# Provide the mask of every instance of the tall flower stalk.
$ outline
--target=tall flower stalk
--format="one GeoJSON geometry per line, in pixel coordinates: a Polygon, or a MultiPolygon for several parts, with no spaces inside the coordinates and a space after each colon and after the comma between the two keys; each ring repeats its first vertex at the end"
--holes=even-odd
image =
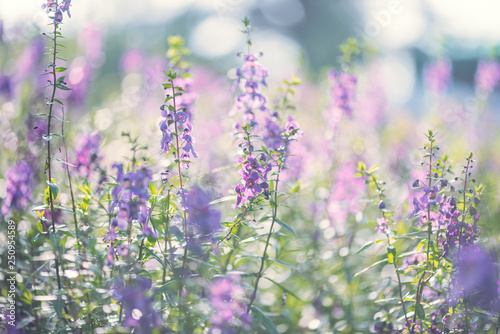
{"type": "Polygon", "coordinates": [[[397,256],[397,251],[392,242],[391,231],[389,225],[392,221],[393,212],[386,209],[387,205],[385,201],[385,194],[384,182],[375,176],[375,172],[379,166],[375,166],[367,170],[364,163],[360,162],[357,169],[360,177],[364,177],[366,185],[372,185],[375,187],[376,197],[374,201],[377,205],[382,217],[377,219],[377,223],[376,230],[385,235],[387,244],[388,263],[393,265],[395,273],[397,277],[398,289],[400,304],[402,308],[406,324],[409,328],[410,324],[408,317],[402,290],[403,288],[401,279],[400,268],[398,267],[397,256]]]}
{"type": "MultiPolygon", "coordinates": [[[[53,20],[53,26],[52,37],[48,37],[52,43],[51,52],[52,59],[49,65],[49,74],[51,78],[48,82],[52,89],[48,102],[47,131],[43,138],[47,141],[47,152],[45,168],[47,172],[48,196],[47,200],[49,205],[52,229],[52,233],[56,234],[54,210],[54,201],[58,194],[59,190],[53,178],[52,161],[52,154],[51,149],[52,139],[56,134],[51,133],[52,119],[58,117],[54,116],[54,103],[63,104],[60,100],[56,99],[56,95],[57,89],[66,90],[71,90],[66,85],[64,76],[57,77],[57,73],[66,71],[65,67],[57,67],[56,61],[60,58],[57,56],[58,52],[58,38],[63,36],[58,30],[63,18],[63,12],[67,12],[68,16],[70,16],[69,12],[70,0],[63,0],[61,4],[57,1],[50,0],[42,6],[47,12],[53,20]]],[[[61,281],[59,257],[58,251],[55,254],[55,265],[58,290],[62,290],[62,281],[61,281]]],[[[58,250],[59,246],[58,238],[54,238],[56,244],[52,245],[58,250]]]]}

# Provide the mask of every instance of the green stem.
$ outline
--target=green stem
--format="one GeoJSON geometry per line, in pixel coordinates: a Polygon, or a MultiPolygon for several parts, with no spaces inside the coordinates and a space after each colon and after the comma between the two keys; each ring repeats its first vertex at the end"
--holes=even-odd
{"type": "MultiPolygon", "coordinates": [[[[406,308],[404,302],[402,291],[402,287],[400,275],[398,270],[397,261],[397,257],[394,257],[393,265],[398,281],[398,289],[400,300],[401,305],[403,310],[406,323],[409,328],[410,325],[409,320],[407,314],[406,308]]],[[[376,178],[372,176],[372,183],[373,181],[376,187],[379,199],[379,202],[383,200],[382,195],[382,190],[379,185],[376,178]]],[[[392,247],[392,242],[391,244],[390,238],[388,234],[386,234],[388,247],[392,247]]],[[[381,209],[380,210],[385,221],[386,219],[387,222],[385,212],[381,209]]]]}
{"type": "MultiPolygon", "coordinates": [[[[85,254],[85,247],[82,246],[80,242],[79,235],[80,233],[77,220],[76,212],[76,208],[74,194],[72,184],[72,180],[70,172],[70,167],[68,164],[66,167],[68,182],[69,184],[70,194],[72,205],[72,214],[74,222],[75,230],[75,234],[78,248],[79,247],[85,254]]],[[[63,120],[61,128],[61,132],[63,144],[63,147],[65,151],[66,162],[68,162],[68,155],[65,137],[64,132],[64,124],[65,118],[64,107],[63,110],[63,120]]]]}
{"type": "Polygon", "coordinates": [[[273,210],[272,221],[267,238],[263,254],[261,261],[260,268],[256,276],[256,280],[253,291],[250,297],[250,301],[247,308],[247,314],[249,314],[251,307],[255,301],[259,282],[263,274],[264,270],[265,262],[267,255],[267,250],[269,246],[270,239],[272,235],[273,228],[276,221],[278,208],[278,189],[280,173],[282,168],[283,163],[282,159],[286,153],[288,141],[288,139],[285,143],[284,149],[279,161],[276,180],[275,184],[274,195],[274,201],[273,210]]]}
{"type": "MultiPolygon", "coordinates": [[[[420,278],[417,286],[416,299],[415,305],[421,304],[421,300],[425,286],[428,281],[424,279],[427,273],[429,265],[430,250],[430,246],[432,231],[432,225],[430,217],[430,206],[428,203],[427,207],[427,211],[428,229],[427,231],[428,235],[426,257],[426,265],[425,269],[420,278]]],[[[431,137],[430,141],[429,162],[429,182],[428,187],[431,188],[432,186],[432,165],[433,147],[434,141],[431,137]]],[[[411,330],[411,334],[415,334],[416,319],[417,313],[415,309],[413,318],[413,322],[411,330]]]]}
{"type": "MultiPolygon", "coordinates": [[[[47,157],[46,166],[48,173],[48,183],[52,182],[51,154],[51,136],[50,132],[54,101],[57,87],[56,86],[57,79],[56,70],[57,39],[57,26],[58,25],[54,24],[53,35],[53,48],[51,69],[52,79],[52,88],[53,86],[51,97],[49,101],[49,111],[47,127],[47,157]]],[[[55,260],[56,278],[57,282],[58,290],[62,290],[62,286],[61,279],[59,269],[59,264],[58,245],[54,245],[56,250],[55,251],[55,260]]],[[[52,191],[49,185],[49,197],[50,211],[52,227],[52,232],[56,234],[54,215],[54,208],[52,191]]]]}
{"type": "MultiPolygon", "coordinates": [[[[182,294],[182,290],[184,286],[183,278],[186,265],[188,249],[187,240],[188,236],[187,225],[186,213],[185,211],[184,190],[181,167],[181,162],[180,145],[178,129],[176,115],[177,114],[175,88],[174,81],[170,78],[170,82],[172,90],[172,96],[174,117],[175,137],[175,151],[177,159],[177,166],[179,178],[182,208],[182,219],[184,234],[184,241],[185,243],[179,280],[178,300],[180,308],[185,309],[184,304],[181,300],[182,294]]],[[[181,319],[185,317],[180,317],[181,319]]]]}
{"type": "Polygon", "coordinates": [[[169,227],[170,219],[169,215],[170,207],[170,187],[167,194],[167,205],[165,210],[167,213],[166,218],[164,215],[165,225],[164,236],[165,240],[164,247],[164,265],[162,279],[163,284],[167,283],[166,282],[166,265],[168,258],[167,253],[169,237],[169,227]]]}
{"type": "MultiPolygon", "coordinates": [[[[466,193],[470,163],[470,158],[468,158],[465,173],[464,185],[463,190],[463,203],[462,218],[462,222],[465,223],[466,209],[466,193]]],[[[470,323],[469,308],[468,310],[469,304],[469,296],[465,296],[464,298],[464,302],[466,317],[466,324],[465,333],[469,333],[470,323]]],[[[460,242],[462,233],[462,230],[460,230],[459,242],[458,261],[460,262],[461,258],[460,254],[461,248],[460,242]]]]}

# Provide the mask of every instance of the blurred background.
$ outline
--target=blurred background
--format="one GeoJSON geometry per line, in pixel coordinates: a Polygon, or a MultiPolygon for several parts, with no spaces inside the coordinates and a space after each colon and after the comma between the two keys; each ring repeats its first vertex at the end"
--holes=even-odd
{"type": "MultiPolygon", "coordinates": [[[[489,55],[491,46],[500,41],[500,27],[496,15],[500,9],[500,2],[492,0],[467,1],[395,0],[341,0],[321,1],[279,0],[254,1],[250,0],[201,0],[167,1],[158,0],[134,1],[130,0],[101,2],[96,0],[72,2],[72,20],[64,28],[66,35],[73,36],[92,26],[105,33],[104,40],[106,58],[104,68],[107,72],[116,71],[116,56],[125,49],[138,48],[150,55],[165,49],[166,35],[179,34],[184,37],[197,60],[224,71],[231,65],[237,65],[236,52],[243,51],[244,37],[240,32],[242,16],[251,17],[253,26],[257,28],[253,38],[258,50],[265,54],[266,65],[276,78],[298,70],[311,75],[317,74],[322,68],[338,65],[339,46],[348,36],[365,37],[382,51],[391,67],[401,70],[394,79],[393,86],[401,86],[399,102],[407,102],[418,88],[419,74],[423,62],[430,57],[447,56],[460,67],[453,73],[460,83],[471,83],[477,60],[489,55]]],[[[47,17],[40,9],[40,1],[11,2],[3,0],[0,4],[0,16],[3,23],[4,39],[32,38],[37,31],[47,23],[47,17]]]]}
{"type": "MultiPolygon", "coordinates": [[[[367,192],[362,180],[353,176],[357,162],[362,159],[369,166],[380,165],[379,177],[387,182],[387,201],[395,211],[395,230],[402,234],[412,229],[407,217],[412,210],[410,186],[414,179],[425,177],[419,167],[427,129],[435,129],[441,153],[448,153],[457,175],[468,151],[475,152],[474,178],[487,187],[480,202],[482,242],[494,250],[500,240],[499,214],[500,134],[500,66],[498,62],[500,37],[500,2],[496,0],[332,0],[328,1],[272,0],[167,0],[121,1],[72,0],[71,18],[64,17],[62,30],[66,38],[60,56],[66,59],[68,85],[73,91],[59,93],[67,108],[67,136],[70,147],[77,145],[80,134],[98,132],[101,136],[100,148],[108,173],[113,162],[123,162],[130,153],[130,146],[121,134],[125,130],[148,146],[146,157],[152,164],[156,182],[169,160],[160,150],[160,108],[164,99],[163,83],[169,66],[166,56],[168,35],[181,35],[193,53],[186,58],[192,65],[193,90],[196,95],[193,135],[198,156],[189,171],[190,182],[208,187],[216,198],[234,195],[236,150],[232,142],[232,132],[239,116],[228,117],[236,95],[233,89],[235,70],[244,60],[237,54],[247,52],[241,19],[246,15],[255,29],[251,36],[253,53],[263,52],[259,60],[270,72],[269,88],[264,90],[271,106],[280,101],[279,87],[294,74],[303,79],[292,102],[298,107],[293,111],[305,134],[293,148],[292,171],[285,181],[301,189],[290,201],[290,211],[284,215],[300,236],[289,246],[300,248],[290,261],[296,263],[302,275],[280,274],[307,304],[294,306],[290,322],[282,329],[293,331],[295,323],[314,332],[328,332],[328,320],[338,325],[339,332],[349,333],[358,322],[361,333],[369,327],[378,308],[371,302],[390,294],[372,287],[380,277],[390,284],[392,269],[389,265],[356,281],[352,275],[386,254],[380,247],[362,255],[355,254],[365,242],[379,237],[374,230],[376,210],[366,203],[367,192]],[[358,82],[352,115],[332,125],[332,109],[335,84],[327,73],[333,68],[355,74],[358,82]],[[348,62],[340,48],[350,36],[356,38],[358,53],[348,62]]],[[[46,70],[49,59],[44,55],[47,39],[39,32],[47,32],[49,20],[41,7],[42,1],[29,0],[17,1],[0,1],[0,199],[7,193],[4,172],[17,160],[33,158],[33,166],[43,166],[40,157],[42,125],[34,115],[46,112],[46,79],[38,74],[46,70]]],[[[231,202],[222,209],[227,217],[234,214],[231,202]]],[[[39,188],[32,202],[41,202],[43,193],[39,188]]]]}

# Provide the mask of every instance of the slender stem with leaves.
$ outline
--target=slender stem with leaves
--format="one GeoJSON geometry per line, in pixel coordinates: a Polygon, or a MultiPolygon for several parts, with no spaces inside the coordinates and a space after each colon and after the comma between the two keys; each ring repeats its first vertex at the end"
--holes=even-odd
{"type": "Polygon", "coordinates": [[[392,264],[398,281],[398,289],[400,304],[402,308],[406,324],[407,324],[408,328],[410,324],[402,291],[403,289],[400,272],[397,261],[397,252],[391,240],[391,233],[390,228],[386,225],[392,221],[393,212],[387,210],[385,200],[385,189],[383,188],[384,182],[377,178],[374,174],[378,167],[377,165],[367,170],[364,163],[360,162],[358,165],[358,170],[359,176],[364,177],[367,184],[374,184],[377,196],[377,202],[379,210],[382,216],[384,226],[379,230],[385,234],[387,242],[387,246],[388,262],[392,264]]]}

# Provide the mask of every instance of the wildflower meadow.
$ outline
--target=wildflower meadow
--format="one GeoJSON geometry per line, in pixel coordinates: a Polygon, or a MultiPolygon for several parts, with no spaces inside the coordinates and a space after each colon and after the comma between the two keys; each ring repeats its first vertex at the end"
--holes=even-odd
{"type": "MultiPolygon", "coordinates": [[[[146,25],[128,30],[95,23],[77,24],[81,0],[41,0],[22,3],[36,13],[32,20],[13,23],[0,13],[0,333],[211,333],[215,334],[280,333],[479,334],[500,332],[500,309],[498,256],[500,180],[500,52],[491,41],[460,58],[455,51],[459,42],[430,34],[406,50],[410,56],[388,58],[392,48],[376,39],[412,6],[393,0],[372,16],[361,33],[356,29],[327,43],[313,40],[323,35],[318,27],[301,52],[276,47],[268,54],[266,19],[282,27],[304,26],[288,30],[292,39],[308,32],[306,23],[323,22],[319,14],[332,8],[293,0],[286,1],[279,11],[268,10],[268,4],[250,5],[241,0],[225,1],[174,17],[167,25],[146,25]],[[224,35],[212,34],[192,42],[215,22],[225,22],[225,14],[237,17],[237,25],[225,25],[224,35]],[[188,24],[211,11],[218,13],[202,28],[191,31],[188,24]],[[234,36],[236,50],[221,56],[228,36],[234,36]],[[285,67],[295,53],[298,66],[292,71],[285,67]],[[436,49],[421,47],[428,42],[436,49]]],[[[348,22],[332,9],[331,20],[347,26],[348,22]]],[[[149,14],[155,18],[162,12],[152,7],[149,14]]],[[[116,0],[116,17],[124,10],[116,0]]]]}

